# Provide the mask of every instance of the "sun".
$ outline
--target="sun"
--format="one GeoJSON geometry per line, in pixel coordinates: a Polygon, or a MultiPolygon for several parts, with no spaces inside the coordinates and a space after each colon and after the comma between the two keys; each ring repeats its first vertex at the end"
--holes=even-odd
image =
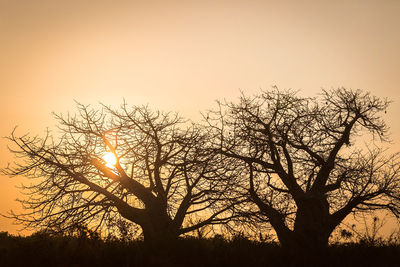
{"type": "Polygon", "coordinates": [[[105,153],[102,157],[105,162],[106,162],[106,166],[110,168],[114,168],[117,162],[117,160],[115,156],[112,152],[109,152],[105,153]]]}

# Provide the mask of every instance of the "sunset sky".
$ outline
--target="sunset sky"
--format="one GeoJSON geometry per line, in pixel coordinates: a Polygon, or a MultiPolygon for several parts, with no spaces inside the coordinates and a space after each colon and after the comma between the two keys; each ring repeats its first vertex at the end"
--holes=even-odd
{"type": "MultiPolygon", "coordinates": [[[[169,111],[176,111],[193,120],[200,120],[200,112],[215,107],[215,99],[235,100],[242,91],[252,94],[275,85],[283,89],[300,89],[305,96],[314,96],[323,88],[329,89],[341,86],[369,91],[380,97],[389,97],[393,102],[385,117],[391,128],[394,151],[400,149],[400,0],[286,1],[257,1],[253,0],[207,1],[150,1],[0,0],[0,89],[1,95],[0,136],[7,136],[17,124],[17,133],[43,134],[47,127],[54,128],[51,112],[62,113],[75,111],[75,100],[85,104],[101,103],[117,106],[125,99],[129,105],[149,104],[153,108],[169,111]]],[[[28,180],[0,176],[0,214],[20,207],[15,200],[20,195],[14,186],[28,180]]],[[[0,167],[4,167],[13,159],[7,148],[6,140],[0,139],[0,167]]],[[[10,220],[0,217],[0,230],[15,233],[17,228],[10,220]]]]}

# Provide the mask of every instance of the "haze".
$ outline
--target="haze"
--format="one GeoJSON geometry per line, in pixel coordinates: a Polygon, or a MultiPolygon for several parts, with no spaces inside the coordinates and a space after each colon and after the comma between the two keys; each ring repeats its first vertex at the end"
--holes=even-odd
{"type": "MultiPolygon", "coordinates": [[[[0,0],[0,90],[1,94],[0,135],[7,136],[17,124],[19,133],[43,134],[47,127],[55,127],[51,112],[75,112],[75,100],[85,104],[103,103],[118,106],[125,99],[131,105],[149,104],[153,108],[180,112],[183,116],[196,120],[200,119],[199,112],[215,107],[215,99],[236,100],[241,90],[249,95],[276,85],[280,88],[301,89],[303,95],[313,96],[323,88],[345,87],[370,91],[376,95],[394,100],[385,119],[391,127],[393,143],[391,150],[400,150],[400,89],[400,1],[286,1],[63,1],[0,0]]],[[[0,214],[20,207],[14,199],[20,196],[15,186],[26,180],[9,178],[2,176],[0,180],[0,214]]],[[[0,142],[0,166],[4,168],[13,157],[7,150],[7,142],[3,138],[0,142]]],[[[15,233],[17,228],[10,220],[0,217],[0,230],[15,233]]]]}

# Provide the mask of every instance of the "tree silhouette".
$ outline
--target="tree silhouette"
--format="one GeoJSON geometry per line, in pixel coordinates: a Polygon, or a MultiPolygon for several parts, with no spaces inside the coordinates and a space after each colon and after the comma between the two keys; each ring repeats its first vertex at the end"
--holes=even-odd
{"type": "Polygon", "coordinates": [[[301,97],[294,91],[280,91],[276,87],[271,91],[262,92],[253,98],[242,95],[238,103],[229,102],[219,103],[219,109],[208,113],[206,119],[213,137],[215,151],[221,155],[223,161],[230,162],[230,169],[237,168],[241,174],[235,178],[235,187],[230,187],[237,194],[247,195],[256,210],[267,219],[275,231],[282,246],[293,251],[312,252],[327,246],[329,237],[334,229],[351,213],[369,212],[380,209],[389,209],[395,216],[400,216],[400,163],[398,154],[388,156],[372,142],[366,144],[366,149],[354,144],[362,137],[372,136],[374,141],[387,141],[387,126],[381,117],[381,113],[386,111],[389,101],[378,98],[360,90],[349,90],[342,88],[326,91],[316,98],[301,97]]]}
{"type": "Polygon", "coordinates": [[[109,225],[120,217],[139,225],[142,229],[145,241],[156,241],[174,239],[180,235],[207,225],[228,222],[229,216],[224,213],[228,207],[218,207],[218,192],[223,191],[212,177],[218,173],[218,165],[214,164],[216,156],[205,149],[210,142],[208,136],[198,127],[185,121],[177,115],[152,111],[146,107],[135,107],[131,109],[124,103],[119,110],[104,106],[99,111],[78,103],[78,115],[55,115],[58,122],[61,135],[48,132],[46,138],[32,137],[25,135],[17,137],[14,132],[9,138],[13,144],[12,152],[21,159],[2,172],[12,176],[21,175],[34,179],[35,183],[22,189],[29,196],[21,201],[27,212],[22,214],[13,213],[9,215],[30,228],[47,227],[63,230],[81,223],[97,228],[109,225]],[[117,158],[114,166],[106,162],[102,156],[106,153],[111,153],[117,158]]]}

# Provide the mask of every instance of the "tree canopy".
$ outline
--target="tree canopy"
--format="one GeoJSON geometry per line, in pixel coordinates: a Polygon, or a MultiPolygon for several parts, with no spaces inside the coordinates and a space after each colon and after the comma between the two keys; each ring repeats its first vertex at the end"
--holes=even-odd
{"type": "Polygon", "coordinates": [[[380,115],[385,112],[389,102],[362,91],[345,89],[325,90],[316,98],[302,97],[295,91],[282,91],[276,88],[270,91],[264,91],[253,97],[243,95],[238,102],[219,103],[219,109],[207,113],[208,127],[213,134],[214,150],[223,156],[222,160],[229,160],[234,167],[242,171],[242,175],[236,178],[236,193],[247,195],[254,208],[267,219],[275,230],[281,244],[287,247],[302,247],[313,248],[326,246],[331,232],[352,212],[357,213],[385,209],[389,210],[396,216],[400,216],[400,167],[399,154],[386,155],[377,143],[388,140],[388,128],[380,115]],[[369,135],[374,142],[367,143],[364,149],[356,141],[369,135]]]}
{"type": "Polygon", "coordinates": [[[13,176],[21,174],[36,181],[22,189],[29,196],[21,201],[27,213],[10,215],[28,227],[49,227],[65,229],[75,224],[84,223],[108,230],[119,217],[141,226],[145,240],[170,239],[208,225],[235,223],[246,226],[272,225],[283,247],[312,250],[326,246],[333,230],[351,213],[357,214],[387,209],[400,218],[400,154],[386,154],[383,144],[389,142],[388,127],[382,117],[390,103],[367,92],[342,88],[326,90],[316,97],[301,97],[297,91],[272,89],[251,97],[244,95],[236,102],[219,102],[218,108],[205,114],[205,124],[190,123],[176,114],[153,111],[146,107],[129,107],[124,103],[118,110],[105,106],[96,110],[78,103],[78,115],[56,115],[60,134],[49,133],[43,138],[12,134],[9,138],[13,144],[12,151],[22,159],[2,172],[13,176]]]}
{"type": "Polygon", "coordinates": [[[100,109],[93,109],[78,103],[78,115],[56,115],[61,136],[48,132],[46,137],[17,136],[14,132],[9,138],[14,145],[13,152],[23,160],[4,171],[11,176],[22,175],[33,179],[37,182],[22,189],[29,197],[20,201],[28,212],[24,214],[11,214],[14,218],[28,227],[48,227],[62,230],[77,224],[83,223],[109,230],[111,225],[121,217],[142,227],[145,240],[173,238],[206,225],[226,222],[230,217],[224,213],[228,208],[219,206],[218,195],[223,189],[216,190],[218,179],[210,179],[218,174],[218,165],[214,164],[216,155],[206,149],[209,143],[209,136],[200,128],[187,122],[175,114],[152,111],[147,107],[136,107],[130,108],[124,103],[119,110],[104,106],[100,109]],[[104,156],[114,158],[114,162],[108,162],[104,156]]]}

